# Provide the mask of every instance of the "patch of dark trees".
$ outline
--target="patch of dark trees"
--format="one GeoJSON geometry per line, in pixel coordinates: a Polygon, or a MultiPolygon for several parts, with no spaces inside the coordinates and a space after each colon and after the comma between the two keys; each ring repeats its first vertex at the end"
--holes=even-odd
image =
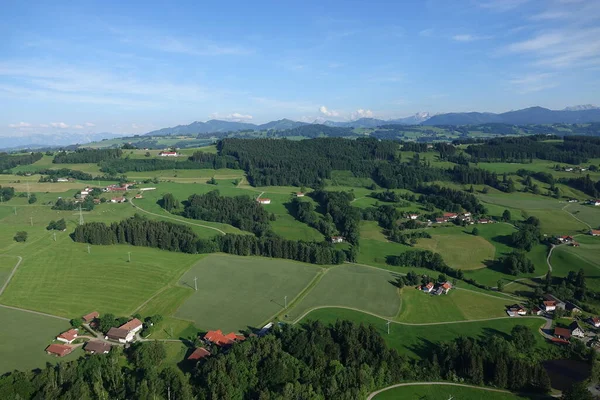
{"type": "Polygon", "coordinates": [[[200,239],[189,227],[169,222],[150,220],[137,214],[132,217],[109,225],[98,222],[94,222],[78,225],[72,235],[73,241],[98,245],[127,244],[138,246],[152,247],[175,252],[195,253],[205,253],[222,252],[230,254],[248,256],[252,255],[257,256],[288,259],[317,264],[339,264],[347,260],[346,251],[337,249],[327,242],[309,242],[288,240],[272,234],[262,237],[258,237],[251,235],[243,235],[229,234],[208,239],[200,239]]]}
{"type": "Polygon", "coordinates": [[[532,162],[534,158],[572,164],[579,164],[585,162],[590,158],[600,157],[600,138],[585,136],[565,136],[561,142],[547,142],[548,137],[530,136],[524,137],[496,138],[477,145],[471,145],[465,150],[472,158],[472,162],[532,162]]]}
{"type": "Polygon", "coordinates": [[[222,168],[239,169],[239,163],[232,157],[224,156],[208,153],[200,152],[196,152],[186,160],[177,160],[161,158],[138,159],[130,158],[120,158],[104,161],[100,163],[100,171],[111,174],[125,173],[131,171],[139,172],[174,169],[215,169],[222,168]]]}
{"type": "Polygon", "coordinates": [[[322,208],[325,215],[330,215],[332,220],[341,236],[343,236],[351,245],[358,245],[360,237],[360,225],[361,213],[359,209],[351,206],[351,202],[354,198],[353,193],[338,191],[340,192],[318,190],[311,193],[310,196],[319,203],[322,208]]]}
{"type": "Polygon", "coordinates": [[[100,163],[98,162],[114,159],[119,159],[123,153],[121,149],[78,149],[72,152],[64,152],[66,151],[59,152],[54,156],[53,163],[59,164],[92,163],[100,163]]]}
{"type": "MultiPolygon", "coordinates": [[[[258,236],[263,236],[271,230],[269,223],[270,220],[274,219],[274,215],[268,213],[265,208],[254,199],[246,195],[242,195],[233,197],[221,196],[219,190],[214,190],[205,194],[193,194],[183,203],[184,207],[181,213],[185,217],[193,219],[223,223],[232,225],[242,230],[250,232],[258,236]]],[[[171,207],[172,202],[167,195],[163,196],[162,206],[172,213],[173,207],[171,207]]]]}
{"type": "Polygon", "coordinates": [[[591,179],[589,173],[585,177],[571,178],[561,178],[559,181],[571,187],[579,190],[583,192],[592,197],[600,197],[600,180],[595,182],[591,179]]]}
{"type": "Polygon", "coordinates": [[[64,168],[55,170],[51,169],[44,169],[36,172],[41,175],[39,182],[56,182],[60,178],[70,178],[78,180],[85,180],[89,181],[94,179],[92,175],[81,171],[64,168]]]}
{"type": "Polygon", "coordinates": [[[318,138],[310,140],[297,141],[274,139],[224,139],[218,143],[218,149],[221,155],[227,155],[235,157],[239,162],[241,168],[245,170],[250,184],[254,186],[284,186],[288,185],[301,186],[321,186],[324,179],[330,178],[332,170],[344,170],[353,172],[356,177],[370,177],[377,163],[388,162],[395,159],[398,144],[393,142],[383,142],[370,138],[351,140],[336,138],[318,138]]]}
{"type": "Polygon", "coordinates": [[[79,208],[86,211],[93,211],[95,204],[92,196],[88,196],[81,202],[77,202],[73,199],[59,198],[56,202],[52,207],[53,210],[69,211],[72,210],[79,210],[79,208]]]}
{"type": "Polygon", "coordinates": [[[315,207],[311,202],[303,201],[298,198],[294,198],[289,204],[290,213],[299,221],[304,223],[317,230],[327,238],[330,238],[337,234],[337,229],[333,221],[331,214],[327,214],[324,216],[316,212],[315,207]]]}
{"type": "Polygon", "coordinates": [[[1,196],[3,202],[6,201],[8,201],[14,197],[15,193],[15,189],[12,187],[4,187],[0,186],[0,198],[1,196]]]}
{"type": "Polygon", "coordinates": [[[487,210],[479,201],[475,195],[463,191],[436,185],[429,185],[427,186],[420,186],[417,190],[421,195],[418,200],[421,203],[425,205],[430,204],[440,209],[457,213],[461,212],[463,209],[474,214],[486,214],[487,210]]]}
{"type": "Polygon", "coordinates": [[[8,170],[21,165],[29,165],[34,163],[42,158],[44,156],[40,151],[35,153],[25,154],[13,155],[6,153],[0,153],[0,170],[3,173],[11,173],[8,170]]]}

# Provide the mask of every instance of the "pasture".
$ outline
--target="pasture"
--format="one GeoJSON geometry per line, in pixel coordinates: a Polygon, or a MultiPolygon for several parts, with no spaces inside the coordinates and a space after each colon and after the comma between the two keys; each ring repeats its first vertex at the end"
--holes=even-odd
{"type": "Polygon", "coordinates": [[[286,313],[285,321],[294,321],[308,311],[317,307],[328,306],[349,307],[387,317],[393,318],[398,312],[400,304],[400,298],[398,294],[398,290],[391,282],[395,281],[395,274],[389,271],[353,264],[332,267],[326,271],[320,280],[295,307],[286,313]]]}
{"type": "MultiPolygon", "coordinates": [[[[481,322],[469,322],[434,325],[405,325],[401,323],[391,323],[388,335],[386,320],[364,313],[352,310],[337,308],[325,308],[312,311],[303,318],[300,323],[312,320],[317,320],[327,324],[333,324],[338,320],[349,320],[359,324],[371,325],[378,331],[389,346],[395,349],[401,354],[416,358],[426,356],[431,344],[453,340],[459,337],[466,337],[479,338],[492,335],[498,335],[505,336],[509,334],[513,327],[520,324],[528,326],[531,330],[537,330],[545,322],[540,318],[510,318],[481,322]]],[[[535,334],[536,340],[539,346],[545,346],[543,336],[535,334]]]]}
{"type": "Polygon", "coordinates": [[[486,319],[506,316],[505,306],[515,302],[507,299],[470,291],[458,289],[453,289],[446,295],[430,295],[411,287],[406,287],[402,289],[402,305],[396,320],[400,322],[415,323],[429,323],[486,319]]]}
{"type": "Polygon", "coordinates": [[[38,239],[22,243],[10,249],[10,254],[23,255],[23,261],[0,299],[0,303],[72,318],[96,310],[102,313],[113,313],[119,315],[129,315],[137,307],[170,282],[174,282],[195,262],[202,256],[170,252],[149,248],[124,245],[102,246],[91,246],[90,255],[87,251],[87,245],[73,242],[64,232],[59,233],[55,242],[48,233],[41,234],[38,239]],[[131,255],[131,262],[127,261],[129,251],[131,255]]]}
{"type": "Polygon", "coordinates": [[[484,261],[493,260],[496,252],[495,247],[483,237],[479,236],[475,236],[470,233],[470,228],[440,228],[427,231],[432,235],[431,239],[419,239],[415,247],[440,253],[447,264],[456,269],[468,270],[484,267],[484,261]]]}
{"type": "Polygon", "coordinates": [[[174,313],[175,317],[191,321],[198,327],[205,330],[220,329],[224,331],[236,331],[250,327],[258,327],[283,310],[286,296],[289,305],[299,293],[311,283],[321,269],[313,265],[290,261],[255,257],[238,257],[218,254],[206,257],[184,274],[179,281],[180,285],[194,289],[194,278],[197,278],[198,290],[193,292],[174,313]]]}
{"type": "Polygon", "coordinates": [[[64,358],[57,358],[46,354],[45,349],[57,335],[69,328],[69,323],[58,319],[0,307],[0,321],[4,321],[0,330],[0,375],[15,370],[29,370],[37,368],[42,368],[48,363],[55,363],[59,361],[67,361],[76,359],[84,353],[80,348],[64,358]]]}
{"type": "Polygon", "coordinates": [[[420,400],[424,399],[431,400],[447,400],[451,398],[463,400],[479,400],[483,398],[487,400],[520,400],[529,399],[530,397],[524,397],[513,393],[496,391],[485,390],[481,388],[455,386],[451,385],[416,385],[399,387],[384,391],[374,397],[374,400],[420,400]]]}
{"type": "Polygon", "coordinates": [[[562,277],[567,276],[569,271],[577,271],[583,269],[588,287],[594,290],[600,290],[600,238],[588,236],[580,236],[575,239],[580,243],[580,247],[574,247],[567,245],[562,245],[555,248],[552,254],[551,261],[553,268],[553,276],[562,277]]]}

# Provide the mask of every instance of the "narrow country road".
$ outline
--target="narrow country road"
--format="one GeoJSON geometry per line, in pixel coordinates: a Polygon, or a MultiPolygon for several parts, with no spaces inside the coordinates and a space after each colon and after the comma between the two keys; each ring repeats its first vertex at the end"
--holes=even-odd
{"type": "Polygon", "coordinates": [[[442,325],[453,324],[470,323],[496,320],[511,319],[521,319],[525,318],[530,319],[534,318],[537,319],[543,319],[548,322],[546,318],[538,316],[500,317],[495,317],[483,319],[454,321],[423,323],[412,323],[393,321],[393,316],[387,317],[383,316],[363,310],[351,307],[341,306],[326,305],[324,306],[320,306],[314,307],[306,311],[299,317],[294,320],[293,325],[299,322],[311,312],[320,309],[334,308],[351,310],[367,314],[398,325],[413,326],[427,326],[442,325]]]}
{"type": "Polygon", "coordinates": [[[507,390],[483,387],[473,385],[452,383],[450,382],[415,382],[411,383],[406,383],[396,384],[374,392],[370,394],[367,398],[367,400],[371,400],[379,394],[388,390],[400,387],[409,386],[420,386],[441,385],[461,387],[471,388],[486,391],[504,393],[513,393],[507,390]]]}
{"type": "Polygon", "coordinates": [[[45,313],[34,311],[16,307],[9,306],[1,304],[0,303],[0,307],[29,313],[53,318],[58,319],[69,322],[70,320],[67,318],[62,317],[45,313]]]}
{"type": "Polygon", "coordinates": [[[200,224],[187,221],[168,216],[157,214],[143,209],[135,204],[134,205],[133,199],[129,199],[129,201],[132,205],[132,206],[141,211],[150,215],[151,215],[176,221],[180,223],[182,223],[190,225],[197,226],[210,229],[215,230],[222,234],[222,235],[226,235],[226,232],[214,227],[200,224]]]}
{"type": "Polygon", "coordinates": [[[20,265],[22,261],[22,257],[20,256],[16,256],[18,259],[18,261],[15,266],[12,270],[10,274],[8,276],[5,282],[1,288],[0,289],[0,296],[2,295],[12,278],[20,265]]]}

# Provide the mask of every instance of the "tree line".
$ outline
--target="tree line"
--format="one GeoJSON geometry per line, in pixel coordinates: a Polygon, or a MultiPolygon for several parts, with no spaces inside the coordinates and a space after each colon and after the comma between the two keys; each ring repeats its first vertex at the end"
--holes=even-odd
{"type": "Polygon", "coordinates": [[[20,165],[29,165],[34,163],[42,158],[43,154],[39,152],[34,153],[13,155],[6,153],[0,153],[0,171],[3,173],[10,173],[9,170],[20,165]]]}
{"type": "Polygon", "coordinates": [[[102,161],[113,159],[119,159],[122,155],[122,149],[78,149],[71,152],[60,151],[54,156],[53,163],[58,164],[94,163],[98,163],[102,161]]]}
{"type": "Polygon", "coordinates": [[[239,165],[235,158],[227,156],[222,156],[214,154],[201,152],[196,152],[186,160],[178,160],[162,158],[139,159],[133,158],[119,158],[107,160],[100,162],[100,171],[111,174],[117,174],[131,171],[140,172],[174,169],[215,169],[222,168],[239,169],[239,165]]]}

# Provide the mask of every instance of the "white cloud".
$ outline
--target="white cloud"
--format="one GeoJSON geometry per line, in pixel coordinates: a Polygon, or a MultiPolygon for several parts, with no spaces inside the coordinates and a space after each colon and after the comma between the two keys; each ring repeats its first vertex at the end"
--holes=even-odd
{"type": "Polygon", "coordinates": [[[84,126],[79,124],[75,125],[72,127],[75,129],[84,129],[84,126]]]}
{"type": "Polygon", "coordinates": [[[428,29],[424,29],[418,32],[419,36],[424,37],[432,37],[435,31],[433,28],[426,28],[428,29]]]}
{"type": "Polygon", "coordinates": [[[538,92],[547,89],[553,88],[559,85],[555,78],[555,74],[544,72],[532,73],[517,77],[509,81],[509,82],[515,89],[518,93],[523,94],[538,92]]]}
{"type": "Polygon", "coordinates": [[[330,117],[337,117],[340,115],[339,112],[338,112],[334,110],[329,110],[326,106],[322,106],[319,108],[319,112],[324,115],[330,117]]]}
{"type": "Polygon", "coordinates": [[[222,115],[218,113],[214,113],[209,116],[213,119],[225,120],[237,122],[251,121],[254,117],[252,115],[237,113],[233,113],[225,115],[222,115]]]}
{"type": "Polygon", "coordinates": [[[354,120],[362,118],[371,118],[373,117],[373,113],[372,111],[367,109],[368,110],[363,109],[359,109],[357,110],[351,114],[351,119],[354,120]]]}
{"type": "Polygon", "coordinates": [[[464,42],[470,42],[480,40],[492,39],[492,36],[482,36],[467,34],[460,34],[452,36],[453,41],[464,42]]]}
{"type": "Polygon", "coordinates": [[[95,124],[94,124],[90,122],[86,122],[85,125],[87,127],[95,127],[95,124]]]}
{"type": "Polygon", "coordinates": [[[508,11],[516,8],[530,1],[528,0],[481,0],[476,3],[481,7],[495,11],[502,12],[508,11]]]}
{"type": "Polygon", "coordinates": [[[18,122],[20,123],[13,124],[9,124],[8,127],[11,128],[15,129],[22,128],[28,128],[32,126],[30,123],[24,122],[18,122]]]}
{"type": "Polygon", "coordinates": [[[63,122],[51,122],[49,125],[54,128],[58,128],[65,129],[69,127],[69,125],[63,122]]]}

